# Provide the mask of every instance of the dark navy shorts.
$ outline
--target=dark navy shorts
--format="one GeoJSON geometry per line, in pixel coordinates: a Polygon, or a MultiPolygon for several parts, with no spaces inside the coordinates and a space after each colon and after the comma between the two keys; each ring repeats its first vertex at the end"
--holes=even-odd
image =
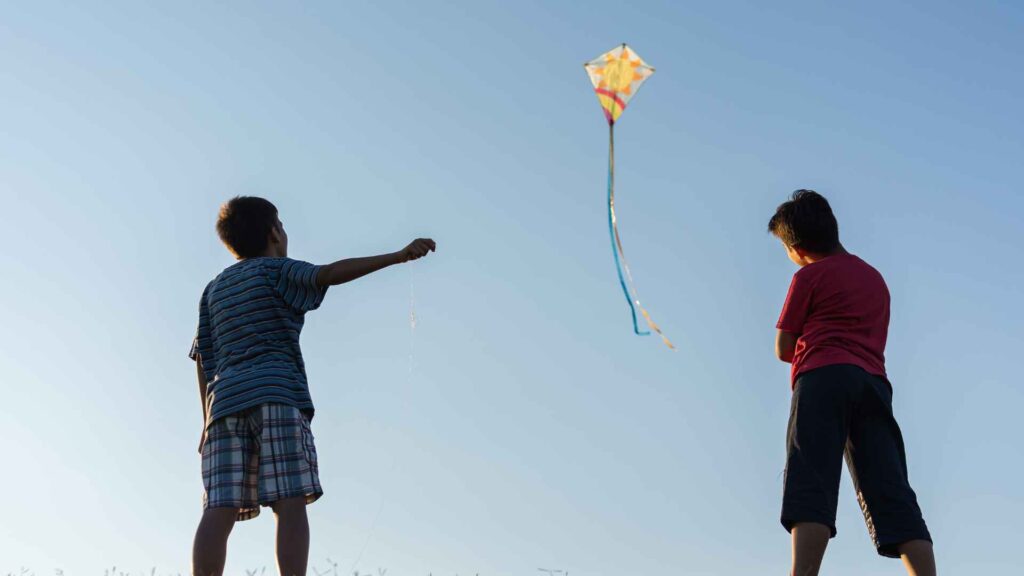
{"type": "Polygon", "coordinates": [[[844,455],[870,535],[879,554],[898,559],[898,545],[914,539],[931,540],[914,492],[909,484],[903,438],[892,412],[892,387],[885,378],[870,374],[858,366],[842,364],[822,367],[799,375],[793,392],[787,439],[787,454],[781,522],[788,531],[798,522],[811,522],[828,525],[834,538],[836,532],[835,521],[842,463],[844,455]]]}

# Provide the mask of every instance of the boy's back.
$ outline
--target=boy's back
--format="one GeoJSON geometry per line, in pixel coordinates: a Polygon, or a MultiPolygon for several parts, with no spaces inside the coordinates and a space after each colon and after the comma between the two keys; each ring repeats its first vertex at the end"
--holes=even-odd
{"type": "Polygon", "coordinates": [[[189,356],[197,362],[197,376],[204,415],[202,442],[203,512],[193,545],[193,574],[220,576],[223,571],[228,537],[235,522],[258,517],[262,506],[271,506],[277,519],[276,551],[280,573],[292,576],[306,573],[309,544],[309,528],[305,508],[322,496],[315,443],[310,424],[313,412],[299,340],[305,313],[319,307],[329,286],[342,284],[387,267],[421,258],[437,247],[432,239],[416,239],[400,251],[374,256],[344,259],[321,266],[287,258],[288,236],[273,203],[258,197],[236,197],[222,206],[217,223],[217,234],[239,262],[227,268],[208,284],[201,297],[198,329],[189,356]]]}
{"type": "Polygon", "coordinates": [[[888,289],[880,273],[857,256],[845,253],[830,256],[802,267],[794,275],[785,304],[776,327],[781,330],[799,335],[792,360],[792,378],[794,382],[800,373],[824,366],[838,364],[851,364],[859,366],[871,374],[886,376],[884,352],[890,315],[890,302],[888,289]]]}
{"type": "Polygon", "coordinates": [[[908,478],[904,443],[892,409],[892,388],[886,376],[884,355],[889,319],[889,292],[881,275],[863,260],[847,252],[839,241],[838,224],[826,199],[812,190],[797,190],[790,200],[780,205],[769,222],[768,230],[780,239],[790,260],[801,267],[794,275],[777,327],[776,353],[781,360],[792,363],[791,384],[793,389],[788,429],[781,523],[793,535],[793,574],[817,575],[828,540],[837,534],[835,522],[842,463],[844,456],[870,535],[880,556],[902,557],[912,573],[922,576],[935,574],[931,538],[908,478]]]}
{"type": "Polygon", "coordinates": [[[190,357],[201,356],[207,381],[207,424],[221,417],[264,403],[291,404],[312,418],[313,406],[308,387],[299,341],[305,312],[316,309],[323,300],[327,288],[315,285],[319,266],[288,258],[259,257],[245,259],[227,268],[208,285],[201,298],[199,327],[190,357]]]}

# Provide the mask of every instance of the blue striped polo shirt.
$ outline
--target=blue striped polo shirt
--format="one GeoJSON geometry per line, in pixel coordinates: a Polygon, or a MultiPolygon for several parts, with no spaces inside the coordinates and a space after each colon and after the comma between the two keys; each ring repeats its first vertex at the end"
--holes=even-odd
{"type": "Polygon", "coordinates": [[[276,257],[257,257],[242,260],[227,268],[208,284],[200,300],[198,330],[188,357],[200,360],[208,383],[206,400],[207,426],[217,419],[263,403],[281,403],[295,406],[312,417],[313,411],[299,340],[306,312],[318,308],[326,292],[326,287],[318,287],[315,282],[320,266],[293,259],[276,257]]]}

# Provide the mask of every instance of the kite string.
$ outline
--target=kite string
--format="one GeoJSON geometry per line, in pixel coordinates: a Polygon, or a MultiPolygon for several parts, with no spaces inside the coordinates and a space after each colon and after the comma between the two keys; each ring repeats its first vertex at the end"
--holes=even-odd
{"type": "Polygon", "coordinates": [[[377,511],[371,525],[370,529],[356,558],[350,567],[350,571],[354,572],[375,533],[376,526],[384,506],[384,499],[382,496],[377,511]]]}
{"type": "Polygon", "coordinates": [[[409,313],[410,333],[408,379],[408,383],[411,384],[413,370],[415,362],[414,356],[415,350],[415,333],[417,321],[416,310],[414,272],[414,267],[410,264],[408,267],[409,273],[409,313]]]}
{"type": "MultiPolygon", "coordinates": [[[[409,327],[409,348],[407,378],[407,388],[411,387],[415,363],[415,334],[417,322],[415,292],[415,282],[414,269],[411,263],[407,263],[409,279],[409,307],[408,311],[409,327]]],[[[376,512],[362,546],[350,568],[350,572],[354,572],[376,532],[377,525],[383,510],[386,498],[382,495],[376,512]]],[[[393,472],[396,466],[396,459],[392,457],[389,467],[388,477],[393,472]]]]}

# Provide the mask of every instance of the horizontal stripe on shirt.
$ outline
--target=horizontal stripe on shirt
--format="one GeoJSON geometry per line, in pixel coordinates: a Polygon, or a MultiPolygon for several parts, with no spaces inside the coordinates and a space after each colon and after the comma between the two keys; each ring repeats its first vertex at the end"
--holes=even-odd
{"type": "Polygon", "coordinates": [[[189,357],[201,361],[207,380],[207,426],[217,419],[263,403],[283,403],[308,411],[311,417],[314,409],[308,386],[299,340],[306,312],[319,308],[327,289],[316,285],[319,266],[287,258],[260,257],[245,259],[227,268],[208,284],[200,300],[198,328],[189,357]]]}

